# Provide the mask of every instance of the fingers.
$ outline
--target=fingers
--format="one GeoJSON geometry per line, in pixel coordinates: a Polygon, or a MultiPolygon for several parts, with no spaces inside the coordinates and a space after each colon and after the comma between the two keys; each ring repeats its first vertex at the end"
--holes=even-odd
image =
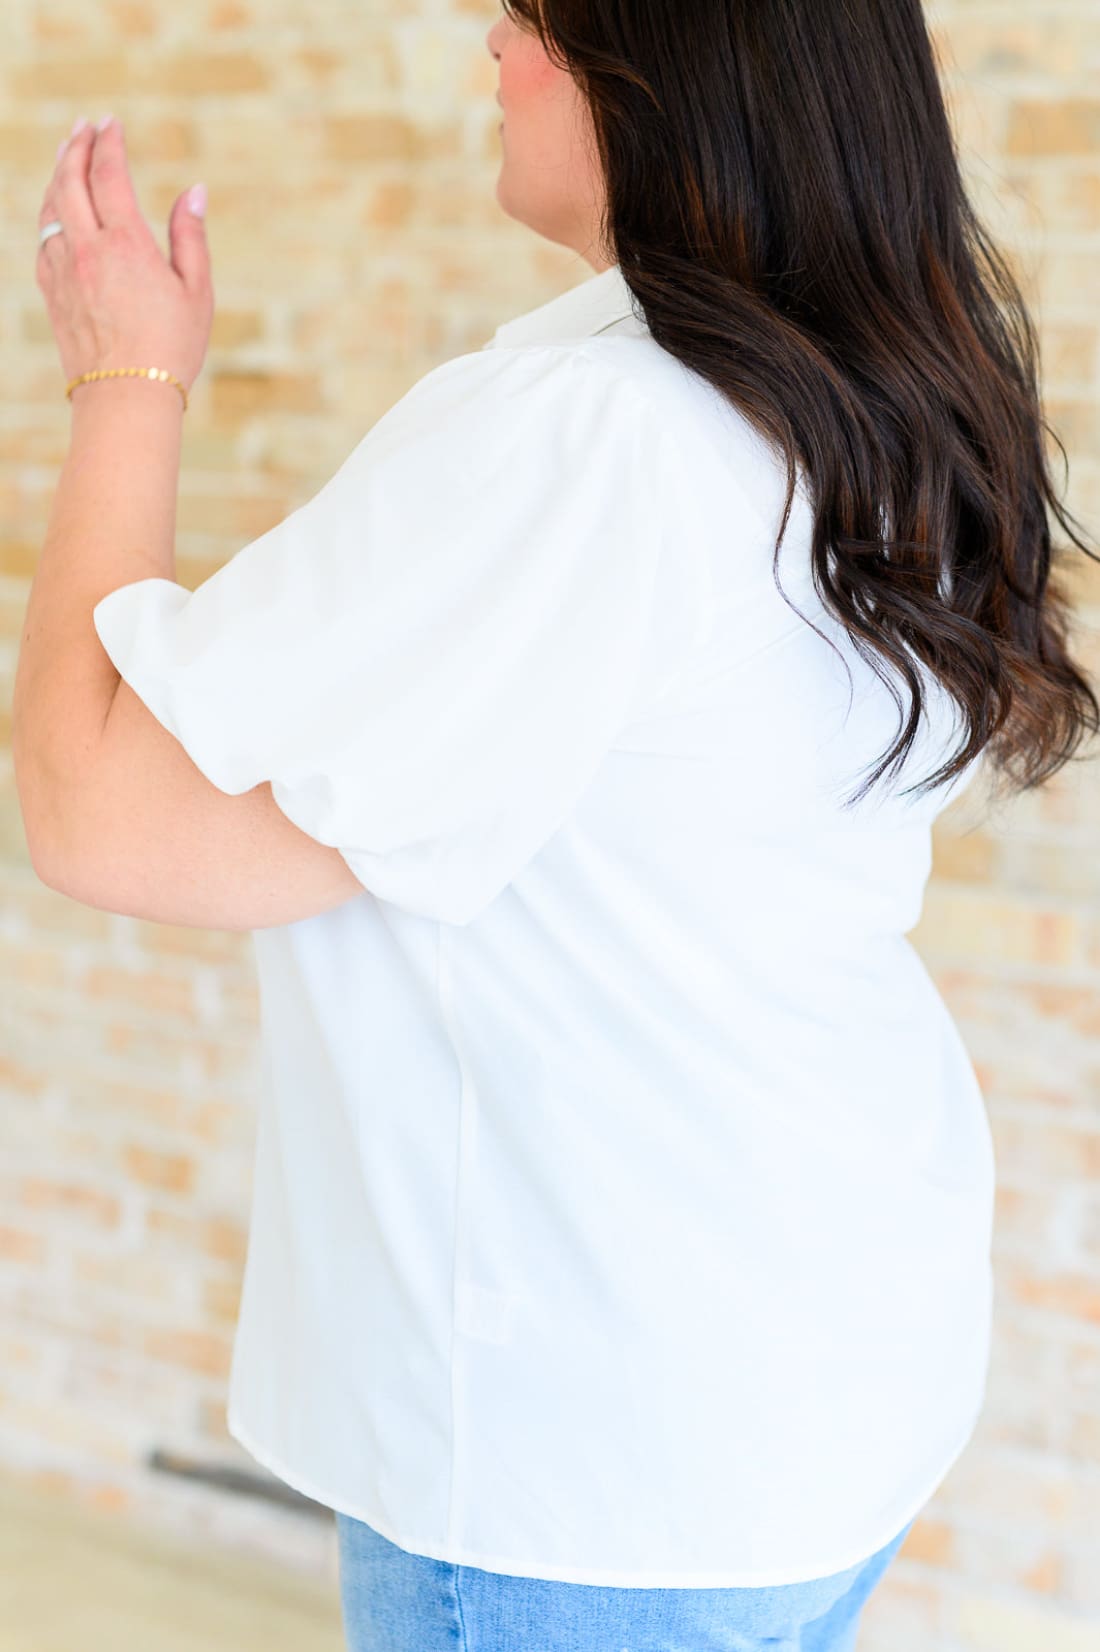
{"type": "Polygon", "coordinates": [[[102,227],[88,187],[89,163],[96,134],[94,127],[89,126],[71,138],[58,160],[43,210],[49,209],[45,222],[55,218],[64,223],[66,233],[73,245],[93,236],[102,227]]]}
{"type": "Polygon", "coordinates": [[[106,229],[132,223],[146,227],[130,174],[122,128],[118,120],[112,120],[102,132],[95,132],[88,171],[90,200],[99,221],[106,229]]]}

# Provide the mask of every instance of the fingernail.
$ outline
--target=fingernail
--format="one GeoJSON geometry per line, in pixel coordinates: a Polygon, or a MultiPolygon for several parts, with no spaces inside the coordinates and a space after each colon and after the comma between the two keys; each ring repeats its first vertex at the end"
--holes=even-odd
{"type": "Polygon", "coordinates": [[[80,117],[74,124],[71,133],[72,138],[76,136],[88,126],[88,121],[86,117],[80,117]]]}
{"type": "Polygon", "coordinates": [[[205,216],[207,204],[207,189],[205,183],[198,183],[189,190],[187,197],[188,210],[194,215],[201,218],[205,216]]]}
{"type": "Polygon", "coordinates": [[[58,147],[56,155],[56,160],[60,160],[62,155],[68,146],[68,140],[62,140],[58,147]]]}
{"type": "Polygon", "coordinates": [[[111,124],[114,119],[113,114],[106,114],[96,124],[96,131],[101,133],[111,124]]]}

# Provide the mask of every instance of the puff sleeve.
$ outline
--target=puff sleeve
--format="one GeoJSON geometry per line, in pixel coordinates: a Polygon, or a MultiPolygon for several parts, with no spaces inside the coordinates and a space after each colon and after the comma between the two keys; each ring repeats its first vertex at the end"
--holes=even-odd
{"type": "Polygon", "coordinates": [[[243,549],[192,592],[170,580],[149,577],[115,589],[94,607],[95,629],[117,670],[216,788],[239,795],[268,780],[277,805],[301,830],[340,852],[365,889],[412,912],[456,924],[467,924],[509,883],[566,819],[629,715],[652,654],[651,627],[663,536],[655,410],[620,369],[582,348],[539,345],[461,355],[429,373],[381,418],[314,498],[243,549]]]}

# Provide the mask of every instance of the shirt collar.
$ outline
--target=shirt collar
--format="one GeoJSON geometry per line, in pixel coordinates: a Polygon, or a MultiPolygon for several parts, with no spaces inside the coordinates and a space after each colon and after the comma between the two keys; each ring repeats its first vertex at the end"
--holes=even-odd
{"type": "Polygon", "coordinates": [[[619,264],[615,264],[540,306],[499,326],[484,348],[567,341],[591,336],[618,321],[634,315],[633,296],[623,276],[619,264]]]}

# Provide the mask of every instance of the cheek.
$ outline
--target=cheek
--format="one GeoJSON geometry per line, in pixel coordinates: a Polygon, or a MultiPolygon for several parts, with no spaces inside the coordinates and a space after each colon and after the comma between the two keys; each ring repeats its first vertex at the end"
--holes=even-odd
{"type": "Polygon", "coordinates": [[[505,116],[511,111],[534,114],[543,109],[548,110],[552,105],[566,95],[566,83],[569,79],[565,72],[554,66],[540,46],[522,48],[504,56],[501,61],[500,82],[505,116]]]}

